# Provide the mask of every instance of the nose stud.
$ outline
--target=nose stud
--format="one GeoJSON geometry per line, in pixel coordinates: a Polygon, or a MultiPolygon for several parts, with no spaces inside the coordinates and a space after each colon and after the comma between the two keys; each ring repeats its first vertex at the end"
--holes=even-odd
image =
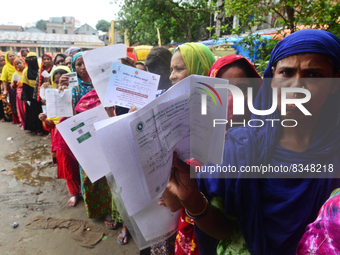
{"type": "Polygon", "coordinates": [[[303,90],[305,87],[306,86],[302,86],[303,90]]]}

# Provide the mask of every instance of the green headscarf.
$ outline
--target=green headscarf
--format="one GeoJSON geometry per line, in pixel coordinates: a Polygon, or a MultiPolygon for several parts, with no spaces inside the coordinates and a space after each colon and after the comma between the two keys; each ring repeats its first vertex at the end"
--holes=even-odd
{"type": "Polygon", "coordinates": [[[212,65],[215,61],[216,60],[214,56],[208,47],[203,44],[199,43],[186,43],[178,47],[184,60],[187,70],[187,74],[188,76],[194,74],[208,76],[209,71],[212,65]]]}

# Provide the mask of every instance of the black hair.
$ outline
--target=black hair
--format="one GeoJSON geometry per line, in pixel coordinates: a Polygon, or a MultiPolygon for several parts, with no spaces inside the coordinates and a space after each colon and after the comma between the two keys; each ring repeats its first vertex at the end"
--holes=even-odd
{"type": "Polygon", "coordinates": [[[172,55],[170,51],[168,49],[161,47],[154,47],[147,56],[146,60],[144,65],[148,68],[149,72],[157,74],[161,76],[159,84],[159,89],[166,89],[171,86],[171,82],[169,78],[170,74],[170,68],[172,55]]]}
{"type": "Polygon", "coordinates": [[[29,53],[29,50],[26,48],[22,48],[21,51],[22,52],[20,53],[25,52],[29,53]]]}
{"type": "Polygon", "coordinates": [[[53,61],[55,64],[58,56],[59,56],[63,58],[65,61],[67,57],[67,55],[66,54],[60,53],[56,55],[53,61]]]}
{"type": "Polygon", "coordinates": [[[57,69],[59,70],[55,70],[52,76],[52,81],[54,81],[55,75],[59,74],[62,75],[68,73],[66,70],[62,69],[57,69]]]}

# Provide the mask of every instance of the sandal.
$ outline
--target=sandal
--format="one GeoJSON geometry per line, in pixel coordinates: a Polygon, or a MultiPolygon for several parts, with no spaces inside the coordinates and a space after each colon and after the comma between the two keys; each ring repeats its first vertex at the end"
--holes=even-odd
{"type": "Polygon", "coordinates": [[[1,122],[5,122],[5,119],[3,117],[0,121],[1,122]]]}
{"type": "Polygon", "coordinates": [[[127,244],[127,240],[128,242],[127,238],[129,234],[129,232],[128,232],[124,235],[121,230],[120,233],[118,236],[117,240],[119,244],[123,245],[127,244]],[[119,235],[123,236],[122,237],[122,242],[119,238],[119,235]],[[124,241],[126,237],[126,241],[124,243],[124,241]]]}
{"type": "Polygon", "coordinates": [[[45,137],[48,139],[52,138],[51,137],[51,133],[50,133],[45,137]]]}
{"type": "Polygon", "coordinates": [[[43,132],[37,132],[38,137],[39,136],[42,136],[43,134],[43,132]]]}
{"type": "Polygon", "coordinates": [[[105,218],[104,223],[107,228],[111,230],[114,230],[118,228],[118,223],[114,221],[113,221],[111,216],[105,216],[105,218]]]}

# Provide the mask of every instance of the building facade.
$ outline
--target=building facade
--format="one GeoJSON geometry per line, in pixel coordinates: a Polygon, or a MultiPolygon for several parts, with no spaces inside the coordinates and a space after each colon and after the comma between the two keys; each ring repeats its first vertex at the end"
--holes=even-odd
{"type": "Polygon", "coordinates": [[[20,32],[4,32],[0,31],[0,51],[5,52],[10,50],[12,51],[19,52],[21,48],[26,47],[31,51],[35,52],[40,56],[44,53],[48,52],[51,53],[64,52],[68,48],[73,46],[81,48],[83,50],[88,50],[97,48],[105,46],[104,42],[99,39],[98,36],[92,35],[85,35],[63,34],[36,33],[20,32]]]}
{"type": "Polygon", "coordinates": [[[73,33],[75,29],[75,21],[74,17],[71,17],[65,16],[63,17],[55,17],[49,18],[49,20],[50,21],[46,22],[46,29],[47,33],[58,34],[73,34],[73,33]]]}
{"type": "Polygon", "coordinates": [[[75,33],[73,34],[88,35],[94,35],[98,36],[98,32],[97,30],[93,28],[89,25],[85,23],[85,24],[81,26],[73,32],[75,33]]]}

